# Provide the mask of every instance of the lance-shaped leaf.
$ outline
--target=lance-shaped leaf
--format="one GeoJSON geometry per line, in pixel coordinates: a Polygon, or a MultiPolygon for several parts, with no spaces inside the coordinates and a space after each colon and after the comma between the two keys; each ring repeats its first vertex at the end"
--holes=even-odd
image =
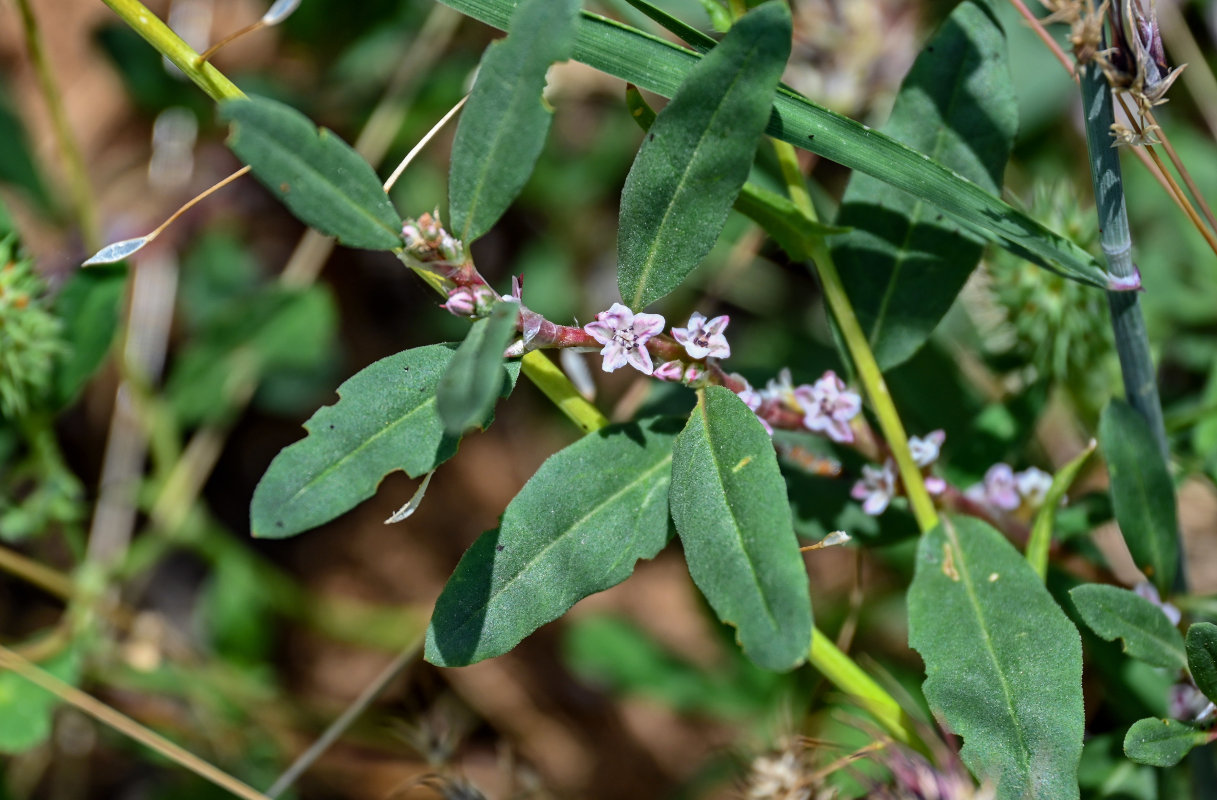
{"type": "MultiPolygon", "coordinates": [[[[882,179],[855,171],[844,194],[836,223],[855,229],[830,241],[843,283],[882,369],[900,364],[920,348],[951,305],[983,252],[984,240],[918,197],[893,190],[882,179]]],[[[975,0],[960,3],[921,52],[904,81],[883,132],[995,194],[1000,191],[1003,173],[1017,129],[1017,106],[1007,61],[1004,33],[993,12],[975,0]]]]}
{"type": "Polygon", "coordinates": [[[508,37],[487,47],[453,143],[450,172],[450,217],[455,234],[467,244],[490,229],[520,192],[534,168],[548,132],[552,115],[542,98],[547,71],[553,62],[571,57],[579,5],[578,0],[523,0],[514,12],[508,37]]]}
{"type": "Polygon", "coordinates": [[[1156,666],[1172,669],[1186,668],[1187,664],[1183,638],[1161,609],[1132,591],[1108,585],[1088,584],[1070,590],[1070,596],[1083,620],[1098,635],[1106,641],[1121,640],[1123,649],[1129,656],[1156,666]]]}
{"type": "MultiPolygon", "coordinates": [[[[304,425],[309,435],[278,453],[256,488],[251,505],[251,529],[254,537],[283,538],[330,521],[372,495],[385,475],[400,470],[414,478],[430,471],[456,453],[458,438],[447,434],[436,409],[435,389],[453,357],[456,345],[440,344],[400,352],[368,366],[338,387],[339,402],[319,409],[304,425]]],[[[519,370],[518,361],[503,366],[508,378],[505,394],[513,387],[519,370]]]]}
{"type": "Polygon", "coordinates": [[[765,3],[741,18],[714,49],[696,64],[652,125],[629,172],[622,195],[618,242],[619,288],[625,304],[638,310],[674,289],[713,247],[731,208],[748,175],[791,46],[790,11],[780,2],[765,3]]]}
{"type": "Polygon", "coordinates": [[[752,661],[768,670],[788,670],[805,660],[809,648],[812,616],[807,577],[795,535],[786,491],[769,435],[748,407],[733,393],[723,387],[708,386],[673,449],[671,510],[692,578],[722,621],[736,628],[738,642],[752,661]]]}
{"type": "Polygon", "coordinates": [[[318,129],[306,116],[286,105],[264,98],[226,100],[220,104],[220,118],[233,122],[228,144],[237,156],[252,168],[254,176],[304,223],[350,247],[387,251],[401,246],[401,220],[369,163],[329,129],[318,129]]]}
{"type": "MultiPolygon", "coordinates": [[[[789,199],[750,182],[745,182],[734,202],[733,209],[758,223],[793,259],[806,260],[811,257],[811,247],[815,240],[821,237],[842,233],[849,229],[830,225],[809,219],[789,199]]],[[[658,115],[647,104],[638,88],[631,85],[627,87],[626,96],[627,107],[631,115],[644,131],[648,131],[658,115]]]]}
{"type": "MultiPolygon", "coordinates": [[[[887,136],[815,104],[786,87],[779,87],[767,128],[770,135],[816,153],[845,166],[876,177],[933,204],[1002,247],[1071,278],[1101,288],[1109,288],[1112,278],[1096,259],[1069,240],[1053,232],[969,180],[887,136]]],[[[675,44],[585,11],[576,37],[575,59],[648,90],[670,97],[701,57],[675,44]]],[[[505,28],[515,4],[510,0],[443,0],[446,4],[466,14],[501,29],[505,28]]]]}
{"type": "Polygon", "coordinates": [[[1192,748],[1206,744],[1210,739],[1210,734],[1183,722],[1168,719],[1146,718],[1138,721],[1131,726],[1125,737],[1124,750],[1129,759],[1139,763],[1157,767],[1169,767],[1177,765],[1192,748]]]}
{"type": "Polygon", "coordinates": [[[1191,625],[1188,629],[1186,639],[1186,647],[1188,668],[1197,687],[1212,701],[1217,702],[1217,625],[1206,622],[1199,622],[1191,625]]]}
{"type": "Polygon", "coordinates": [[[1083,736],[1082,660],[1080,635],[1028,564],[1002,535],[978,519],[944,517],[942,523],[924,536],[919,544],[915,574],[908,594],[910,643],[925,660],[927,676],[923,689],[932,709],[944,718],[949,729],[963,737],[962,759],[977,777],[997,782],[997,797],[1022,800],[1062,800],[1079,797],[1076,776],[1083,736]]]}
{"type": "Polygon", "coordinates": [[[474,323],[465,339],[459,347],[437,387],[436,398],[439,413],[448,434],[458,436],[486,419],[500,393],[505,375],[503,370],[504,352],[515,332],[520,306],[514,302],[498,302],[490,316],[474,323]]]}
{"type": "Polygon", "coordinates": [[[680,422],[666,417],[638,423],[610,426],[590,434],[549,458],[506,508],[500,528],[483,534],[465,554],[438,599],[426,638],[425,659],[440,666],[466,665],[507,652],[538,627],[559,617],[580,599],[618,584],[632,573],[637,560],[653,558],[669,539],[667,506],[673,442],[680,422]]]}
{"type": "Polygon", "coordinates": [[[1107,463],[1111,484],[1111,495],[1114,515],[1135,563],[1164,596],[1171,590],[1178,564],[1178,533],[1174,486],[1160,451],[1148,426],[1138,412],[1122,401],[1112,400],[1102,414],[1099,429],[1100,449],[1107,463]]]}

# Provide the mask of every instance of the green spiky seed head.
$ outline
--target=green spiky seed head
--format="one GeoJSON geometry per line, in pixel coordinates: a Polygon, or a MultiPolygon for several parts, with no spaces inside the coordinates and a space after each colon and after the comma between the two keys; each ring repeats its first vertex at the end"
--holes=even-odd
{"type": "MultiPolygon", "coordinates": [[[[987,263],[990,280],[990,297],[1004,317],[1003,332],[1014,340],[1012,349],[1034,367],[1039,375],[1067,388],[1075,398],[1106,397],[1113,346],[1105,292],[1063,277],[1001,250],[993,252],[987,263]]],[[[1041,183],[1035,188],[1030,215],[1090,253],[1097,253],[1099,237],[1094,207],[1080,208],[1070,185],[1062,182],[1050,187],[1041,183]]]]}
{"type": "Polygon", "coordinates": [[[17,253],[15,234],[0,239],[0,416],[12,419],[26,414],[50,386],[55,359],[63,349],[60,320],[49,310],[45,284],[33,269],[32,260],[17,253]]]}

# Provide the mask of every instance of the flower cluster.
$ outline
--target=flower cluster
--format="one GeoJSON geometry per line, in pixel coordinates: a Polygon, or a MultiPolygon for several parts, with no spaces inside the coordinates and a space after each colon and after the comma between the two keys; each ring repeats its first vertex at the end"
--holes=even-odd
{"type": "Polygon", "coordinates": [[[1042,506],[1052,482],[1052,475],[1033,467],[1016,474],[1008,464],[998,463],[989,468],[982,482],[969,487],[965,492],[965,497],[998,512],[1005,513],[1021,511],[1030,513],[1042,506]]]}
{"type": "Polygon", "coordinates": [[[425,213],[416,220],[408,220],[403,224],[402,233],[406,254],[422,262],[433,262],[440,261],[455,265],[465,263],[465,253],[463,244],[446,231],[440,222],[438,209],[433,215],[425,213]]]}
{"type": "Polygon", "coordinates": [[[760,396],[764,403],[770,403],[793,410],[803,415],[802,425],[810,431],[821,433],[837,443],[852,443],[855,437],[850,423],[861,412],[861,397],[856,393],[848,390],[844,382],[831,370],[826,371],[814,384],[793,385],[790,370],[783,369],[776,380],[770,380],[760,396]]]}
{"type": "MultiPolygon", "coordinates": [[[[881,467],[863,465],[863,476],[852,488],[851,497],[862,502],[863,511],[875,517],[885,511],[892,499],[898,495],[901,488],[894,459],[888,457],[881,467]]],[[[946,490],[946,481],[928,472],[939,456],[942,444],[945,440],[945,431],[938,429],[922,437],[912,436],[909,440],[909,450],[914,462],[924,473],[926,490],[933,495],[939,495],[946,490]]]]}

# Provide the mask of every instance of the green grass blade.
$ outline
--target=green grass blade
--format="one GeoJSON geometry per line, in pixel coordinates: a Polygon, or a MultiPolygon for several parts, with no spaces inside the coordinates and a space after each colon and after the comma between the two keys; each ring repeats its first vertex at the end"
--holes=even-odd
{"type": "MultiPolygon", "coordinates": [[[[829,242],[844,286],[881,369],[887,370],[905,361],[922,346],[955,299],[983,252],[985,241],[921,199],[905,193],[896,193],[881,179],[855,171],[847,186],[836,222],[855,229],[829,242]]],[[[968,0],[956,8],[922,50],[903,83],[883,132],[964,176],[992,194],[997,194],[1018,126],[1017,107],[1008,64],[1004,31],[984,4],[968,0]]]]}
{"type": "MultiPolygon", "coordinates": [[[[825,109],[787,89],[779,88],[767,129],[770,135],[882,180],[940,208],[983,237],[1030,260],[1083,283],[1108,288],[1109,274],[1093,256],[963,177],[894,140],[859,123],[825,109]]],[[[574,57],[590,66],[670,98],[700,55],[631,27],[584,11],[577,36],[574,57]]],[[[443,0],[449,6],[500,29],[506,28],[514,4],[507,0],[443,0]]]]}

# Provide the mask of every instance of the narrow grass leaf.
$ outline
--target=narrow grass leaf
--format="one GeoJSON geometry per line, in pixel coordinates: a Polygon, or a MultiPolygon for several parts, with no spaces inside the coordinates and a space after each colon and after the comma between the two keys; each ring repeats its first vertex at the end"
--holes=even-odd
{"type": "Polygon", "coordinates": [[[1057,511],[1061,506],[1067,492],[1083,466],[1094,452],[1097,447],[1097,441],[1092,439],[1085,449],[1066,464],[1058,469],[1036,515],[1026,549],[1026,557],[1029,563],[1042,578],[1046,578],[1049,550],[1057,511]]]}
{"type": "Polygon", "coordinates": [[[1186,647],[1188,668],[1197,687],[1212,701],[1217,702],[1217,625],[1206,622],[1199,622],[1191,625],[1188,629],[1186,639],[1186,647]]]}
{"type": "Polygon", "coordinates": [[[669,530],[667,510],[673,440],[679,429],[679,420],[657,418],[637,423],[610,426],[589,434],[548,459],[506,508],[500,527],[481,536],[462,558],[437,601],[426,637],[425,659],[440,666],[465,666],[506,652],[539,627],[557,618],[582,598],[614,586],[631,575],[637,560],[653,558],[667,542],[669,530]]]}
{"type": "Polygon", "coordinates": [[[1106,459],[1111,483],[1111,495],[1114,515],[1135,563],[1165,597],[1171,590],[1178,565],[1179,553],[1174,485],[1152,433],[1140,414],[1125,402],[1113,399],[1101,415],[1099,430],[1100,449],[1106,459]]]}
{"type": "MultiPolygon", "coordinates": [[[[366,367],[338,388],[339,402],[319,409],[304,425],[309,435],[278,453],[256,488],[251,505],[251,529],[254,537],[285,538],[329,521],[371,496],[385,475],[399,470],[414,478],[426,474],[455,453],[459,439],[446,433],[436,408],[435,389],[453,357],[456,345],[439,344],[403,351],[366,367]]],[[[503,365],[508,378],[505,394],[513,387],[519,370],[518,362],[503,365]]]]}
{"type": "MultiPolygon", "coordinates": [[[[855,171],[844,193],[837,223],[855,230],[829,242],[843,283],[882,370],[901,364],[922,346],[951,305],[981,256],[986,241],[920,197],[893,191],[883,179],[855,171]]],[[[998,193],[1018,124],[1017,104],[1011,81],[1003,29],[984,3],[968,0],[958,5],[921,52],[902,85],[884,133],[958,173],[990,193],[998,193]]]]}
{"type": "Polygon", "coordinates": [[[747,176],[772,106],[774,93],[790,51],[791,25],[789,10],[779,2],[765,3],[741,18],[714,49],[696,64],[650,128],[626,179],[621,202],[618,249],[618,285],[625,304],[638,310],[673,290],[710,251],[747,176]]]}
{"type": "Polygon", "coordinates": [[[1086,584],[1070,590],[1070,596],[1083,620],[1098,636],[1108,641],[1121,640],[1123,649],[1129,656],[1155,666],[1171,669],[1186,669],[1187,663],[1183,637],[1162,611],[1151,602],[1131,591],[1113,586],[1097,584],[1086,584]]]}
{"type": "Polygon", "coordinates": [[[1079,797],[1076,775],[1083,739],[1082,657],[1080,635],[1025,560],[1002,535],[978,519],[949,517],[923,537],[919,545],[915,573],[908,595],[910,643],[924,658],[927,676],[923,688],[931,707],[964,742],[960,756],[978,778],[995,781],[999,800],[1065,800],[1079,797]]]}
{"type": "Polygon", "coordinates": [[[468,244],[489,230],[520,192],[532,172],[549,130],[552,113],[542,99],[547,71],[553,62],[568,59],[572,52],[579,5],[578,0],[524,0],[513,13],[509,36],[487,47],[453,143],[450,172],[450,217],[455,234],[468,244]]]}
{"type": "Polygon", "coordinates": [[[439,414],[448,435],[459,436],[487,419],[500,393],[505,376],[503,369],[504,352],[515,332],[520,306],[514,302],[498,302],[490,316],[474,323],[465,340],[461,343],[437,387],[436,400],[439,414]]]}
{"type": "Polygon", "coordinates": [[[252,168],[254,176],[302,222],[350,247],[387,251],[401,246],[401,220],[369,163],[327,128],[318,129],[306,116],[286,105],[264,98],[226,100],[220,104],[220,118],[233,122],[228,145],[241,160],[252,168]]]}
{"type": "MultiPolygon", "coordinates": [[[[1101,263],[1070,240],[1055,233],[966,178],[889,137],[824,108],[786,88],[779,87],[766,133],[850,168],[878,178],[936,206],[995,243],[1031,261],[1089,285],[1107,289],[1111,279],[1101,263]]],[[[577,60],[642,88],[670,98],[701,56],[682,47],[618,22],[584,11],[573,54],[577,60]]],[[[470,16],[501,29],[506,28],[514,3],[510,0],[443,0],[446,4],[470,16]]]]}
{"type": "Polygon", "coordinates": [[[784,671],[803,663],[809,649],[812,615],[807,576],[794,532],[785,486],[769,436],[745,403],[724,387],[708,386],[673,449],[671,511],[693,579],[723,622],[736,628],[739,645],[754,663],[769,670],[784,671]]]}
{"type": "Polygon", "coordinates": [[[1146,718],[1138,721],[1131,726],[1124,739],[1124,752],[1134,762],[1162,768],[1176,766],[1193,748],[1206,744],[1210,739],[1210,734],[1183,722],[1168,719],[1146,718]]]}

